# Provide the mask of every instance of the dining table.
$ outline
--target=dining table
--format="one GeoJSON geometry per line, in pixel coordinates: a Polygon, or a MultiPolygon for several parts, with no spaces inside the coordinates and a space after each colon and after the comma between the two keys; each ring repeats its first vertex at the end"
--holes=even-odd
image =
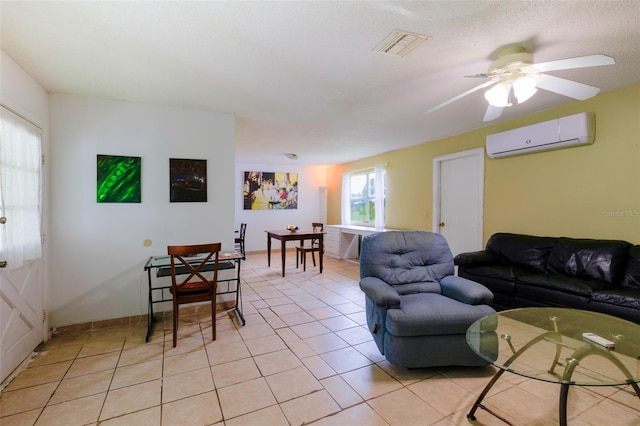
{"type": "Polygon", "coordinates": [[[286,242],[291,241],[318,240],[319,246],[319,272],[322,273],[323,269],[323,262],[324,244],[323,242],[325,231],[301,230],[291,231],[284,229],[286,230],[269,230],[265,231],[267,234],[267,253],[268,265],[270,268],[271,260],[271,251],[272,239],[281,240],[281,253],[282,275],[285,278],[286,252],[286,242]]]}

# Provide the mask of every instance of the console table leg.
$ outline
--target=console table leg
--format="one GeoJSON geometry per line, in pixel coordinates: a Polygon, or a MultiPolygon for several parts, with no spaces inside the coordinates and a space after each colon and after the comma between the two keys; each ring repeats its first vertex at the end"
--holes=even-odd
{"type": "Polygon", "coordinates": [[[243,312],[242,304],[241,287],[240,274],[241,264],[241,260],[237,258],[237,278],[236,297],[235,310],[240,319],[243,326],[246,324],[245,317],[244,319],[243,312]]]}
{"type": "Polygon", "coordinates": [[[147,269],[148,277],[148,304],[147,333],[145,339],[145,343],[148,343],[152,333],[153,323],[155,319],[154,317],[153,306],[152,289],[151,272],[151,268],[147,269]]]}

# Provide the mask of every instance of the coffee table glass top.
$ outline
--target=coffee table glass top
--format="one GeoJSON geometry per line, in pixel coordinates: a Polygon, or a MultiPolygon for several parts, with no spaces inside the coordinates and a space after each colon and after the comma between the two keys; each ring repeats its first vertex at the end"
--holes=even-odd
{"type": "Polygon", "coordinates": [[[467,331],[467,341],[472,350],[498,368],[523,376],[544,381],[589,386],[608,386],[640,382],[640,325],[608,315],[588,311],[562,308],[521,308],[496,313],[474,322],[467,331]],[[582,333],[594,333],[615,343],[615,349],[608,349],[585,339],[582,333]],[[495,345],[486,344],[497,337],[499,353],[495,353],[495,345]]]}

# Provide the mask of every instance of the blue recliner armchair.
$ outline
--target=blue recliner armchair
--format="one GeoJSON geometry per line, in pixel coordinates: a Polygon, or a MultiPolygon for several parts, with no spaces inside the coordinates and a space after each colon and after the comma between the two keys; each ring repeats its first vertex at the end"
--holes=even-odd
{"type": "MultiPolygon", "coordinates": [[[[495,312],[489,305],[494,295],[483,285],[454,275],[453,257],[445,238],[439,234],[422,231],[391,231],[367,235],[362,242],[360,260],[360,287],[365,294],[367,323],[379,350],[391,364],[409,368],[429,367],[451,365],[476,366],[489,364],[471,350],[466,341],[466,329],[475,321],[495,312]]],[[[488,345],[494,345],[497,353],[497,339],[485,339],[488,345]]]]}

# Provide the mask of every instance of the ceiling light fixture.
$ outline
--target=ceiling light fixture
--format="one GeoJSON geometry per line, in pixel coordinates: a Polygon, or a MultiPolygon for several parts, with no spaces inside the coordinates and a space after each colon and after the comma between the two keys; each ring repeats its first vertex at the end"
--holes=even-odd
{"type": "Polygon", "coordinates": [[[298,159],[298,155],[294,153],[289,153],[284,155],[286,156],[286,157],[292,160],[294,160],[298,159]]]}
{"type": "Polygon", "coordinates": [[[520,105],[530,98],[537,92],[536,83],[535,79],[530,76],[522,76],[514,81],[513,86],[514,93],[520,105]]]}
{"type": "Polygon", "coordinates": [[[511,83],[500,82],[490,89],[486,91],[484,95],[489,104],[496,107],[505,107],[510,106],[509,99],[509,95],[511,88],[511,83]]]}
{"type": "Polygon", "coordinates": [[[493,87],[485,92],[485,98],[491,106],[498,107],[508,107],[512,105],[509,101],[509,96],[512,86],[514,94],[519,104],[523,103],[532,97],[537,91],[535,78],[528,75],[522,75],[512,80],[512,76],[507,76],[510,78],[504,78],[493,87]]]}

